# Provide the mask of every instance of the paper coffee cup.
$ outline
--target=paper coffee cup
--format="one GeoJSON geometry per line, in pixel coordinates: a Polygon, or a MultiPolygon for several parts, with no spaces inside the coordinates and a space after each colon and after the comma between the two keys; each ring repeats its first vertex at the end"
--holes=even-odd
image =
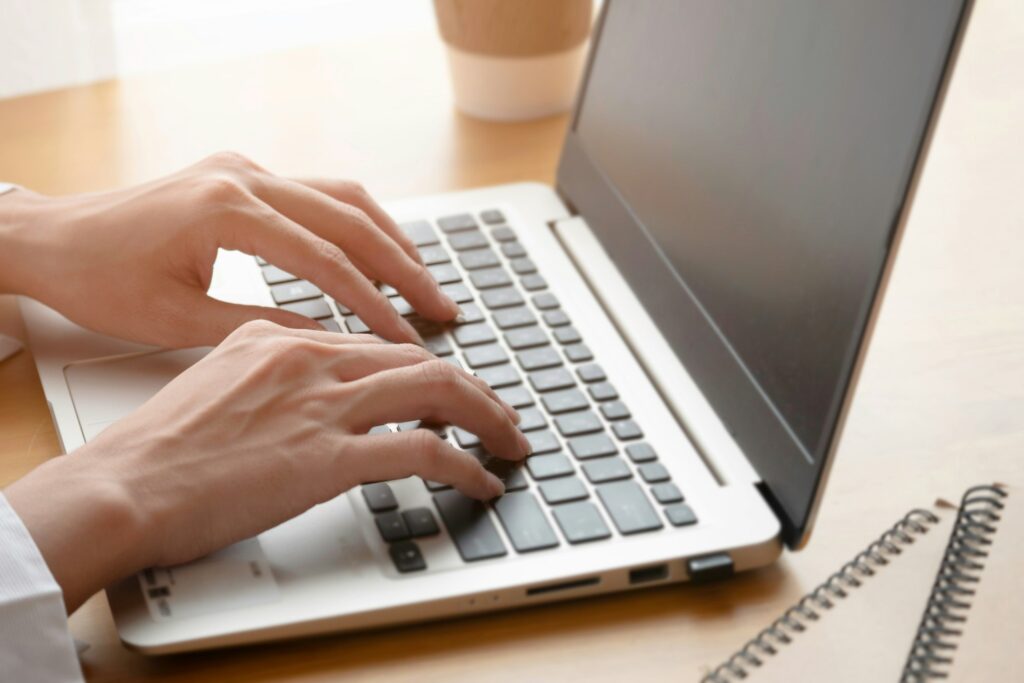
{"type": "Polygon", "coordinates": [[[516,121],[545,117],[566,111],[572,106],[586,54],[592,14],[592,0],[434,0],[440,33],[447,47],[455,102],[458,109],[469,115],[487,120],[516,121]]]}

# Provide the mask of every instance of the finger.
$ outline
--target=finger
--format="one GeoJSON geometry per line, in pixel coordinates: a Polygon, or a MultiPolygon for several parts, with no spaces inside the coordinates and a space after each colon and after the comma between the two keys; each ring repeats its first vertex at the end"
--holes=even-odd
{"type": "Polygon", "coordinates": [[[349,405],[346,411],[354,429],[367,430],[376,425],[420,419],[454,424],[478,436],[486,449],[498,457],[515,460],[525,457],[530,449],[528,440],[517,428],[507,412],[463,373],[444,361],[436,360],[411,366],[386,370],[339,387],[349,405]]]}
{"type": "MultiPolygon", "coordinates": [[[[422,347],[410,344],[399,345],[393,344],[380,344],[363,346],[348,345],[338,353],[338,360],[335,366],[337,377],[343,381],[354,381],[382,371],[438,360],[437,357],[422,347]]],[[[521,417],[515,409],[500,398],[496,392],[482,379],[453,366],[454,371],[461,374],[465,380],[471,383],[501,407],[514,424],[519,424],[521,417]]]]}
{"type": "Polygon", "coordinates": [[[373,276],[395,287],[417,311],[427,318],[446,321],[454,318],[459,312],[458,305],[443,292],[440,286],[423,265],[409,256],[396,241],[359,208],[339,201],[299,183],[269,176],[260,185],[257,192],[265,201],[286,216],[323,238],[337,245],[355,262],[361,263],[373,276]]]}
{"type": "Polygon", "coordinates": [[[221,247],[263,256],[285,270],[313,282],[336,299],[343,301],[375,332],[392,341],[422,343],[422,339],[413,327],[395,311],[387,299],[349,260],[338,246],[313,234],[257,198],[253,198],[253,205],[236,214],[236,220],[218,224],[221,247]]]}
{"type": "Polygon", "coordinates": [[[198,345],[216,345],[238,328],[248,322],[256,320],[267,320],[286,328],[308,332],[318,331],[320,335],[329,335],[318,322],[304,316],[275,308],[251,305],[232,304],[215,299],[195,290],[188,290],[185,300],[196,337],[189,342],[198,345]]]}
{"type": "Polygon", "coordinates": [[[376,225],[396,242],[409,256],[422,265],[424,264],[418,250],[413,242],[391,217],[361,185],[352,181],[329,179],[299,179],[295,181],[325,194],[338,201],[358,207],[366,213],[376,225]]]}
{"type": "Polygon", "coordinates": [[[394,480],[416,475],[426,480],[436,481],[451,485],[466,495],[481,500],[488,500],[504,494],[504,485],[498,478],[486,470],[474,456],[455,448],[428,430],[419,429],[401,433],[357,436],[351,441],[355,446],[338,459],[338,465],[346,469],[343,478],[350,480],[354,476],[360,482],[394,480]]]}

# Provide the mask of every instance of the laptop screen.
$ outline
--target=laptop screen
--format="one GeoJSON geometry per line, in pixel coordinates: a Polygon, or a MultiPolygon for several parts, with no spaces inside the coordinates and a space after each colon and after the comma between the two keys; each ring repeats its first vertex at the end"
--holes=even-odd
{"type": "Polygon", "coordinates": [[[807,519],[872,304],[961,15],[963,0],[754,0],[719,2],[698,0],[608,0],[559,178],[560,186],[584,216],[749,459],[799,533],[807,519]],[[581,163],[594,178],[572,172],[581,163]]]}

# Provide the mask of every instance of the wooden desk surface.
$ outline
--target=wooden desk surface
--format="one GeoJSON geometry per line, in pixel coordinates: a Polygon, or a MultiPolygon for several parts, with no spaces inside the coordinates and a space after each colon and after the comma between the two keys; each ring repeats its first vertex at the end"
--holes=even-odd
{"type": "MultiPolygon", "coordinates": [[[[980,224],[950,208],[983,200],[984,183],[938,178],[931,206],[909,230],[810,547],[771,566],[717,585],[672,587],[420,626],[152,660],[121,648],[103,595],[95,597],[70,618],[74,635],[92,645],[82,660],[91,681],[259,681],[470,680],[486,673],[489,680],[694,680],[704,666],[718,661],[907,510],[942,496],[955,499],[966,485],[991,480],[1024,481],[1024,235],[1017,224],[994,211],[980,224]]],[[[259,57],[0,102],[0,178],[52,193],[80,192],[139,182],[173,170],[217,149],[237,149],[279,173],[358,177],[383,198],[528,179],[552,182],[566,117],[518,125],[486,124],[457,115],[449,104],[443,54],[432,36],[421,34],[259,57]]],[[[28,351],[0,364],[0,485],[58,453],[58,445],[28,351]]],[[[954,139],[941,152],[974,172],[989,162],[954,139]]],[[[22,324],[13,299],[0,296],[0,332],[22,336],[22,324]]]]}

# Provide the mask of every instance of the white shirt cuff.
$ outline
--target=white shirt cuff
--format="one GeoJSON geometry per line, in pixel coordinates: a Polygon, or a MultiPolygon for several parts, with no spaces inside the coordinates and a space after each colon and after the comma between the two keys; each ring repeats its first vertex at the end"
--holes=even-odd
{"type": "Polygon", "coordinates": [[[70,633],[61,591],[28,531],[0,492],[0,655],[4,680],[64,683],[82,681],[82,673],[70,633]]]}

